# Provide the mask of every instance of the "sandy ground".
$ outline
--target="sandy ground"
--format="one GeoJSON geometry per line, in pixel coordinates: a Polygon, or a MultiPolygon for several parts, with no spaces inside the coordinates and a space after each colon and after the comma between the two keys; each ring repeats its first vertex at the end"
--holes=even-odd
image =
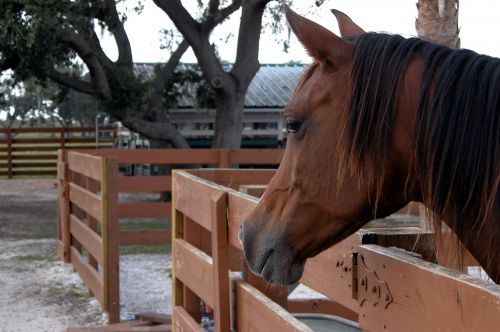
{"type": "MultiPolygon", "coordinates": [[[[55,245],[56,203],[56,191],[53,180],[0,180],[0,331],[63,331],[66,327],[103,325],[106,321],[106,315],[95,298],[89,297],[88,291],[70,265],[60,262],[56,256],[55,245]]],[[[135,254],[122,256],[120,262],[122,319],[130,319],[134,314],[150,311],[166,313],[170,312],[170,254],[135,254]]]]}

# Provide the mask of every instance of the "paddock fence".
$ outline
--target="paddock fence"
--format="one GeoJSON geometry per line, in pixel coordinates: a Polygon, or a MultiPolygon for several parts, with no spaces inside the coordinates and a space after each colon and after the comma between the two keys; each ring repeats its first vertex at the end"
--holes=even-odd
{"type": "MultiPolygon", "coordinates": [[[[159,193],[166,194],[170,193],[172,188],[172,176],[164,174],[135,176],[127,176],[120,171],[124,166],[150,164],[155,167],[166,165],[172,168],[198,167],[205,166],[225,168],[236,165],[240,167],[275,166],[279,163],[283,150],[277,149],[223,149],[169,150],[159,149],[137,150],[100,149],[96,150],[60,150],[58,160],[58,199],[57,248],[58,256],[65,262],[72,263],[76,271],[109,315],[109,322],[114,323],[120,320],[119,275],[119,247],[134,245],[170,245],[172,240],[170,220],[172,213],[172,203],[158,200],[159,193]],[[154,229],[145,227],[145,221],[161,220],[154,229]],[[134,229],[124,228],[130,219],[134,221],[134,229]],[[139,201],[127,199],[128,195],[139,195],[139,201]],[[140,195],[155,193],[154,199],[140,195]]],[[[251,176],[235,179],[233,185],[247,184],[266,185],[274,171],[264,169],[262,174],[270,174],[264,178],[255,178],[251,176]]]]}
{"type": "Polygon", "coordinates": [[[57,150],[62,149],[105,148],[113,147],[116,136],[116,130],[111,127],[107,127],[99,128],[97,132],[95,128],[91,127],[60,127],[56,128],[0,128],[0,177],[8,177],[6,178],[29,176],[55,176],[57,171],[57,150]]]}
{"type": "Polygon", "coordinates": [[[255,170],[176,170],[173,174],[173,315],[172,328],[177,331],[205,331],[200,325],[201,319],[200,300],[214,309],[213,317],[216,331],[313,331],[294,316],[295,312],[329,313],[357,322],[362,330],[374,332],[387,331],[495,331],[500,324],[500,286],[483,281],[433,263],[436,258],[430,242],[431,233],[412,226],[362,229],[329,249],[307,261],[301,283],[322,294],[322,298],[296,301],[288,298],[288,290],[283,287],[270,286],[261,279],[248,271],[242,260],[241,245],[238,239],[238,231],[244,218],[257,204],[258,198],[238,192],[238,185],[250,178],[269,178],[273,174],[255,170]]]}

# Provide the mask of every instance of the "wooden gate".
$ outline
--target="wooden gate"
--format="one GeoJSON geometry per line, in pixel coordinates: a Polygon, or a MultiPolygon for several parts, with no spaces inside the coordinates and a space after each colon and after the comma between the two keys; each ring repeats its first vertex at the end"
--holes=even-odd
{"type": "MultiPolygon", "coordinates": [[[[119,321],[120,300],[119,295],[119,246],[171,244],[171,229],[166,227],[155,229],[139,229],[129,230],[120,228],[120,220],[128,218],[170,218],[172,211],[170,202],[124,202],[119,200],[119,193],[171,192],[171,175],[149,176],[126,176],[119,173],[119,166],[125,164],[164,164],[177,166],[189,164],[229,167],[234,164],[243,165],[278,164],[283,150],[261,149],[242,149],[154,150],[131,150],[102,149],[98,150],[59,150],[58,174],[59,206],[57,232],[57,249],[59,257],[66,262],[72,263],[79,275],[107,312],[111,323],[119,321]]],[[[249,176],[245,179],[247,183],[266,184],[268,179],[254,179],[249,176]]]]}

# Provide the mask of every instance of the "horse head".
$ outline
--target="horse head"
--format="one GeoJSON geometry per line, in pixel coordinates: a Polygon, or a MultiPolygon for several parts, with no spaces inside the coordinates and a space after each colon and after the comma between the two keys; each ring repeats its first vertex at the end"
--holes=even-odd
{"type": "MultiPolygon", "coordinates": [[[[347,128],[351,82],[351,73],[353,65],[353,40],[365,32],[347,16],[339,11],[332,11],[337,18],[341,34],[339,36],[286,8],[286,17],[291,28],[313,59],[313,63],[307,68],[283,113],[284,120],[288,134],[286,148],[280,166],[254,211],[243,222],[239,235],[243,245],[245,258],[251,270],[271,282],[290,284],[300,280],[306,259],[315,255],[353,233],[376,216],[384,216],[401,208],[412,198],[408,185],[411,136],[411,119],[416,109],[416,103],[411,93],[403,93],[397,103],[401,112],[395,122],[393,143],[387,145],[388,152],[383,155],[384,160],[371,160],[383,164],[383,173],[376,175],[384,179],[383,183],[362,171],[348,171],[349,148],[342,138],[347,128]]],[[[414,83],[405,81],[403,90],[410,91],[415,88],[414,83]]]]}

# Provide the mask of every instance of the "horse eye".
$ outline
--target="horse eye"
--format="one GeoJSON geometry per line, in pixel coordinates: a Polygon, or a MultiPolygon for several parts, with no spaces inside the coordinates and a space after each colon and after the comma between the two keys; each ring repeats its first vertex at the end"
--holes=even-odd
{"type": "Polygon", "coordinates": [[[297,133],[300,129],[302,125],[302,122],[292,118],[288,118],[290,119],[286,119],[286,126],[288,133],[293,134],[297,133]]]}

